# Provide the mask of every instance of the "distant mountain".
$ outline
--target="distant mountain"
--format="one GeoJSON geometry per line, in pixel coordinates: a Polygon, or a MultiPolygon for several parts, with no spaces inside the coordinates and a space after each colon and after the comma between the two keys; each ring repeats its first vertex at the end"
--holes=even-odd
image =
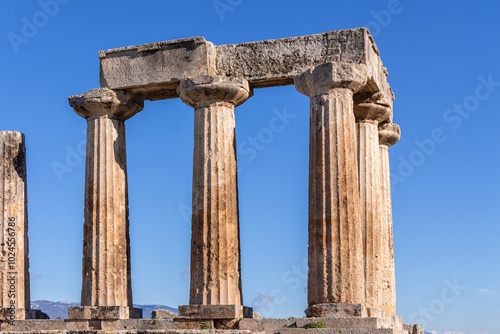
{"type": "MultiPolygon", "coordinates": [[[[31,309],[36,309],[40,310],[48,315],[52,319],[66,319],[68,314],[68,307],[75,306],[79,306],[81,303],[70,303],[62,301],[58,302],[55,302],[43,300],[36,301],[31,301],[31,309]]],[[[163,305],[138,305],[134,304],[134,307],[141,308],[143,309],[143,318],[151,318],[152,310],[163,309],[169,310],[175,313],[178,313],[178,309],[163,305]]]]}
{"type": "Polygon", "coordinates": [[[62,301],[58,302],[54,302],[45,300],[40,300],[36,301],[31,301],[31,309],[36,309],[40,310],[48,315],[52,319],[67,319],[68,313],[68,307],[73,306],[79,306],[81,303],[69,303],[62,301]]]}

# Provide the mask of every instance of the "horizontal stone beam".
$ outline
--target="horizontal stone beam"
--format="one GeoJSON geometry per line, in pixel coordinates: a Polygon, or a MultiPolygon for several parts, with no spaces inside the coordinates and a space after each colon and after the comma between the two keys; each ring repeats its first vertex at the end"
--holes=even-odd
{"type": "Polygon", "coordinates": [[[228,77],[235,76],[242,77],[248,81],[251,88],[256,88],[287,85],[293,84],[293,77],[326,62],[342,62],[364,64],[368,66],[370,73],[368,81],[362,92],[382,92],[392,104],[393,95],[387,80],[387,72],[380,59],[378,50],[367,28],[341,30],[312,35],[254,42],[216,46],[201,37],[196,37],[113,49],[99,52],[100,64],[101,87],[130,90],[148,100],[158,100],[178,97],[176,89],[181,79],[201,74],[210,74],[228,77]]]}
{"type": "Polygon", "coordinates": [[[180,79],[190,77],[200,73],[211,74],[215,71],[215,46],[201,37],[194,37],[169,41],[126,47],[99,52],[100,62],[100,77],[101,87],[116,89],[127,89],[142,95],[145,99],[154,100],[173,98],[177,97],[176,88],[180,79]]]}

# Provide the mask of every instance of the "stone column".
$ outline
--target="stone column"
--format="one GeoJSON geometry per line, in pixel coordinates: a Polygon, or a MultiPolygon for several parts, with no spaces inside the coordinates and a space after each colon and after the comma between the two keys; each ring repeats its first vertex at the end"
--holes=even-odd
{"type": "Polygon", "coordinates": [[[358,93],[354,99],[354,111],[357,122],[358,153],[360,205],[360,219],[363,238],[363,251],[365,259],[364,265],[365,279],[365,303],[366,307],[381,309],[382,301],[382,275],[385,260],[382,253],[384,233],[385,222],[382,221],[382,202],[380,168],[380,160],[378,130],[378,124],[391,116],[390,102],[385,102],[381,93],[358,93]]]}
{"type": "Polygon", "coordinates": [[[24,135],[18,132],[10,131],[1,131],[0,136],[0,203],[2,210],[0,237],[1,248],[0,275],[1,279],[0,292],[0,320],[12,321],[30,318],[30,290],[28,248],[28,232],[26,166],[26,155],[24,135]]]}
{"type": "Polygon", "coordinates": [[[309,307],[306,311],[307,316],[328,316],[329,304],[343,304],[364,303],[364,276],[362,236],[359,214],[359,189],[355,116],[353,110],[353,94],[366,84],[367,76],[367,69],[364,65],[343,63],[326,63],[295,77],[295,88],[301,93],[310,97],[310,151],[309,174],[309,200],[308,301],[309,307]]]}
{"type": "Polygon", "coordinates": [[[392,213],[390,177],[389,158],[388,148],[398,142],[401,135],[399,125],[391,123],[381,123],[379,126],[379,144],[380,164],[382,204],[382,227],[384,232],[382,255],[384,259],[384,264],[382,282],[382,301],[381,310],[395,314],[396,312],[396,296],[395,273],[393,238],[392,213]]]}
{"type": "Polygon", "coordinates": [[[179,311],[181,315],[196,315],[201,313],[210,314],[214,317],[220,316],[214,307],[200,307],[210,305],[232,305],[231,307],[219,308],[223,312],[230,310],[228,318],[237,318],[243,316],[240,263],[239,224],[235,128],[234,108],[244,102],[250,95],[249,83],[241,78],[227,78],[211,75],[201,75],[196,78],[181,80],[178,90],[181,99],[195,109],[193,174],[191,268],[190,306],[180,306],[179,311]]]}
{"type": "Polygon", "coordinates": [[[99,88],[88,91],[84,94],[70,97],[69,102],[77,114],[87,119],[87,142],[86,155],[83,263],[83,274],[81,307],[70,308],[69,317],[75,319],[123,319],[142,316],[141,311],[132,307],[128,204],[125,131],[124,121],[143,109],[143,101],[125,91],[115,91],[105,88],[99,88]]]}

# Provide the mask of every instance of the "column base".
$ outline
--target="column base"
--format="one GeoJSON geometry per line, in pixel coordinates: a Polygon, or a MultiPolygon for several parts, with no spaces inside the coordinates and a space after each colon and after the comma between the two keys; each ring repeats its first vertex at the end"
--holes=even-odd
{"type": "Polygon", "coordinates": [[[68,319],[79,320],[109,320],[132,319],[142,319],[142,309],[138,308],[132,308],[124,306],[81,306],[79,307],[68,307],[68,319]]]}
{"type": "Polygon", "coordinates": [[[353,304],[331,303],[323,303],[321,304],[316,304],[310,305],[305,311],[306,317],[333,317],[337,318],[342,317],[368,317],[367,309],[364,304],[353,304]]]}
{"type": "Polygon", "coordinates": [[[19,308],[0,308],[0,320],[3,321],[8,321],[21,320],[30,319],[30,311],[29,309],[19,308]]]}
{"type": "Polygon", "coordinates": [[[12,321],[16,320],[37,319],[49,319],[48,315],[41,311],[42,310],[31,309],[17,308],[13,309],[7,308],[0,308],[0,321],[12,321]]]}
{"type": "Polygon", "coordinates": [[[179,316],[197,319],[232,319],[249,318],[253,318],[253,308],[240,305],[180,305],[178,309],[179,311],[179,316]]]}
{"type": "Polygon", "coordinates": [[[381,320],[390,325],[394,326],[394,328],[403,328],[402,318],[394,314],[375,308],[368,308],[363,304],[325,303],[310,305],[305,311],[306,317],[325,318],[376,318],[381,320]]]}

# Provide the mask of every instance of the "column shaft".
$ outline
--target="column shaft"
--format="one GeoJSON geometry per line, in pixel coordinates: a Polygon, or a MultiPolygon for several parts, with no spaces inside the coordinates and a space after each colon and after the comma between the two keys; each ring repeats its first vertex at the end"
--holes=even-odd
{"type": "Polygon", "coordinates": [[[359,191],[355,120],[353,110],[353,91],[347,88],[336,88],[323,95],[311,97],[309,200],[309,248],[308,301],[309,305],[324,303],[360,303],[364,302],[363,289],[363,272],[362,239],[359,216],[359,191]]]}
{"type": "Polygon", "coordinates": [[[358,136],[358,146],[360,197],[360,215],[361,229],[363,233],[363,240],[365,263],[365,294],[367,307],[380,308],[382,299],[382,274],[383,266],[382,241],[386,232],[383,228],[382,214],[380,167],[380,159],[377,122],[363,121],[357,124],[358,136]]]}
{"type": "Polygon", "coordinates": [[[28,246],[27,186],[26,181],[26,155],[24,135],[18,132],[8,131],[1,131],[0,136],[0,202],[2,213],[0,224],[0,236],[1,250],[0,273],[1,280],[0,289],[0,320],[21,320],[26,318],[30,308],[30,292],[28,246]]]}
{"type": "Polygon", "coordinates": [[[365,302],[367,307],[381,309],[383,295],[382,278],[385,260],[383,249],[383,243],[386,237],[385,224],[382,220],[382,204],[379,143],[379,135],[378,126],[379,122],[390,119],[392,113],[390,100],[380,92],[365,92],[356,94],[354,100],[355,104],[354,111],[357,120],[358,140],[359,176],[360,184],[360,215],[363,237],[364,270],[365,276],[365,302]]]}
{"type": "Polygon", "coordinates": [[[393,238],[392,207],[390,177],[389,156],[388,147],[382,144],[379,149],[380,150],[380,154],[382,181],[381,190],[383,207],[382,216],[382,227],[384,230],[383,250],[384,258],[383,279],[382,283],[383,295],[381,308],[385,311],[395,314],[396,310],[396,293],[395,268],[393,238]]]}
{"type": "Polygon", "coordinates": [[[122,90],[112,90],[105,87],[87,91],[84,95],[69,96],[69,101],[76,113],[87,120],[87,136],[85,186],[84,232],[81,307],[69,307],[68,314],[69,319],[107,320],[142,318],[142,310],[133,308],[131,282],[130,238],[129,233],[125,126],[124,121],[143,109],[143,101],[132,93],[122,90]]]}
{"type": "Polygon", "coordinates": [[[236,318],[243,315],[241,282],[239,220],[234,108],[244,102],[250,95],[250,89],[247,80],[235,77],[229,78],[213,75],[201,75],[181,80],[178,90],[181,99],[195,109],[193,176],[191,263],[190,307],[183,306],[179,311],[181,315],[194,314],[198,317],[205,312],[206,306],[216,313],[217,305],[233,305],[234,314],[227,318],[236,318]]]}
{"type": "Polygon", "coordinates": [[[107,116],[88,118],[85,190],[85,214],[84,232],[82,306],[125,306],[132,307],[128,207],[126,160],[125,126],[122,120],[113,119],[107,116]]]}
{"type": "Polygon", "coordinates": [[[384,238],[382,242],[383,247],[382,252],[384,266],[382,270],[382,300],[381,309],[388,312],[395,314],[396,308],[396,291],[394,253],[393,240],[393,231],[392,212],[389,155],[388,148],[399,141],[401,133],[398,125],[391,123],[383,123],[379,125],[379,143],[380,171],[382,207],[382,226],[384,238]]]}
{"type": "Polygon", "coordinates": [[[190,304],[225,304],[242,305],[242,299],[240,269],[239,227],[236,158],[234,106],[227,102],[219,102],[195,108],[195,130],[194,153],[192,236],[191,279],[190,304]]]}

